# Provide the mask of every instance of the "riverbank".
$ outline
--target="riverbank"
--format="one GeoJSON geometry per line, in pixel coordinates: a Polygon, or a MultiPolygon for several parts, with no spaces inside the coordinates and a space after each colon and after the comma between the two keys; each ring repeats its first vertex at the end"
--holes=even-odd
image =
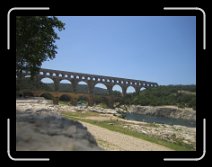
{"type": "MultiPolygon", "coordinates": [[[[103,128],[113,131],[121,133],[125,135],[132,136],[137,139],[142,140],[148,140],[149,142],[153,142],[157,144],[163,145],[170,148],[174,150],[196,150],[196,127],[189,127],[177,125],[171,125],[133,121],[123,119],[116,116],[118,113],[117,111],[121,109],[104,109],[99,106],[89,107],[80,107],[72,106],[61,104],[56,106],[52,105],[50,101],[42,100],[39,99],[35,100],[25,99],[23,100],[16,100],[16,107],[20,110],[26,110],[31,108],[36,109],[37,107],[41,107],[41,103],[43,109],[56,111],[60,115],[62,115],[68,119],[80,121],[84,123],[88,123],[103,128]]],[[[102,139],[96,138],[97,142],[99,146],[106,150],[120,150],[118,149],[113,149],[114,145],[111,143],[102,139]]],[[[94,136],[93,132],[89,132],[94,136]]],[[[149,148],[149,150],[155,150],[150,148],[149,148]]]]}
{"type": "Polygon", "coordinates": [[[108,129],[97,126],[94,125],[86,122],[82,122],[81,120],[81,122],[95,138],[99,146],[105,150],[110,151],[175,151],[171,149],[161,145],[157,144],[144,140],[139,139],[135,137],[121,133],[109,130],[108,129]]]}
{"type": "Polygon", "coordinates": [[[75,112],[71,111],[73,112],[62,112],[63,115],[67,118],[68,118],[88,123],[101,127],[108,129],[112,131],[118,132],[135,137],[139,139],[145,140],[158,144],[165,146],[174,150],[183,151],[188,151],[195,150],[196,148],[196,144],[195,140],[196,134],[196,130],[197,129],[188,127],[176,125],[169,125],[153,123],[140,122],[136,121],[125,120],[117,117],[112,114],[101,114],[87,111],[75,112]]]}

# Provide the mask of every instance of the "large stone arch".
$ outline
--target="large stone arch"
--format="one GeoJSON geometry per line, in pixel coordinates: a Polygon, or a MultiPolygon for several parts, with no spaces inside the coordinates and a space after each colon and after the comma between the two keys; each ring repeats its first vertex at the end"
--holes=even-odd
{"type": "Polygon", "coordinates": [[[113,93],[112,94],[116,96],[118,95],[118,96],[123,95],[123,87],[122,86],[118,84],[114,84],[112,87],[112,91],[113,93]],[[120,93],[121,94],[119,94],[119,93],[120,93]]]}
{"type": "Polygon", "coordinates": [[[72,92],[73,90],[72,84],[71,80],[67,79],[60,79],[59,82],[59,86],[58,91],[67,92],[72,92]]]}
{"type": "Polygon", "coordinates": [[[55,80],[54,79],[50,77],[46,77],[44,76],[45,77],[40,77],[39,80],[39,88],[40,88],[46,91],[48,90],[49,91],[55,91],[55,80]],[[53,82],[45,81],[41,81],[45,79],[50,80],[53,82]]]}
{"type": "Polygon", "coordinates": [[[144,91],[145,89],[146,91],[146,88],[142,86],[140,89],[140,92],[144,91]]]}
{"type": "MultiPolygon", "coordinates": [[[[108,85],[102,82],[96,82],[94,83],[93,84],[93,94],[96,95],[102,95],[100,94],[105,95],[109,95],[109,90],[108,85]],[[99,88],[106,89],[106,92],[102,92],[101,94],[101,92],[97,92],[96,88],[99,88]]],[[[101,91],[101,90],[102,89],[98,90],[101,91]]]]}
{"type": "MultiPolygon", "coordinates": [[[[88,86],[88,81],[86,80],[81,80],[75,79],[76,84],[80,84],[78,83],[83,82],[87,84],[88,86]]],[[[73,80],[72,79],[72,81],[73,81],[73,80]]]]}
{"type": "Polygon", "coordinates": [[[59,99],[59,101],[64,101],[62,102],[72,104],[72,100],[73,101],[71,96],[70,96],[66,94],[62,94],[58,97],[59,99]]]}
{"type": "Polygon", "coordinates": [[[129,85],[128,87],[127,85],[126,92],[128,94],[136,93],[136,87],[135,87],[131,85],[129,85]]]}
{"type": "Polygon", "coordinates": [[[43,93],[39,93],[41,94],[38,96],[43,97],[48,100],[53,100],[54,98],[54,97],[51,93],[47,92],[41,92],[43,93]]]}
{"type": "Polygon", "coordinates": [[[75,84],[76,88],[75,91],[78,93],[88,93],[89,91],[89,87],[88,82],[82,80],[79,80],[75,81],[76,86],[75,84]]]}

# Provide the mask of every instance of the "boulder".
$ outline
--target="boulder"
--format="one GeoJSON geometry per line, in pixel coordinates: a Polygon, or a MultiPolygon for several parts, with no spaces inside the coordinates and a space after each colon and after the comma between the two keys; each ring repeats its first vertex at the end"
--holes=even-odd
{"type": "Polygon", "coordinates": [[[16,111],[16,150],[19,151],[97,151],[102,150],[98,147],[94,138],[81,123],[61,117],[59,113],[46,109],[33,110],[29,108],[24,111],[16,111]]]}

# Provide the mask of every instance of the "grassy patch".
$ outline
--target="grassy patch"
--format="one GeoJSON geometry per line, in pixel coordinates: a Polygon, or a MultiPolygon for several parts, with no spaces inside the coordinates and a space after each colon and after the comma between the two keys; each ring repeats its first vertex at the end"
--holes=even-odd
{"type": "Polygon", "coordinates": [[[120,148],[113,144],[103,140],[97,140],[98,146],[104,149],[105,150],[111,151],[112,150],[122,150],[120,148]]]}
{"type": "Polygon", "coordinates": [[[59,101],[59,105],[64,106],[70,105],[70,102],[64,101],[59,101]]]}
{"type": "Polygon", "coordinates": [[[103,103],[99,103],[98,106],[102,108],[107,109],[108,108],[107,104],[103,103]]]}
{"type": "Polygon", "coordinates": [[[81,111],[77,111],[79,112],[63,112],[62,114],[66,116],[75,117],[79,117],[79,120],[81,118],[85,118],[91,116],[98,116],[99,114],[95,112],[91,112],[87,111],[85,112],[81,111]]]}
{"type": "MultiPolygon", "coordinates": [[[[158,144],[162,145],[177,151],[194,151],[191,145],[188,145],[180,141],[176,141],[176,143],[172,143],[158,138],[153,136],[149,136],[145,134],[141,133],[131,129],[126,128],[122,127],[124,126],[124,123],[122,121],[112,120],[103,121],[91,120],[85,118],[88,116],[95,116],[99,114],[97,113],[90,112],[80,113],[72,113],[68,112],[70,113],[63,113],[63,117],[64,115],[66,118],[85,122],[102,127],[110,130],[113,131],[119,132],[124,134],[132,136],[137,138],[142,139],[158,144]]],[[[152,126],[154,126],[153,124],[152,126]]]]}

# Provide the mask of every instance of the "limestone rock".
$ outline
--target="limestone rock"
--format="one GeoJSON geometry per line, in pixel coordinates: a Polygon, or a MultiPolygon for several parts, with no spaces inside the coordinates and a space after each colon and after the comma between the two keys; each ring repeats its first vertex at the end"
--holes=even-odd
{"type": "Polygon", "coordinates": [[[133,113],[149,115],[153,116],[157,116],[170,118],[183,119],[187,120],[196,121],[196,111],[190,108],[179,108],[175,106],[145,106],[133,105],[129,105],[131,106],[127,106],[128,113],[129,112],[133,112],[133,113]]]}
{"type": "Polygon", "coordinates": [[[35,110],[29,108],[23,111],[16,110],[16,150],[19,151],[95,151],[102,150],[98,147],[94,138],[81,123],[61,117],[58,113],[47,109],[43,109],[35,110]]]}

